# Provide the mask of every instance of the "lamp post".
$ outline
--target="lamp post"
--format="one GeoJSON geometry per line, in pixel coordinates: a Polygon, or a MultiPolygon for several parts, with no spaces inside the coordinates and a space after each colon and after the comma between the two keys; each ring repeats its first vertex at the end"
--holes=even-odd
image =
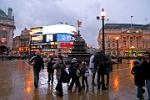
{"type": "Polygon", "coordinates": [[[118,44],[119,37],[116,37],[116,41],[117,51],[117,62],[119,62],[119,48],[118,50],[119,42],[118,44]]]}
{"type": "MultiPolygon", "coordinates": [[[[105,41],[104,28],[104,22],[106,14],[106,11],[105,13],[104,8],[102,8],[101,13],[102,26],[102,49],[105,54],[105,41]]],[[[101,19],[99,18],[101,17],[97,16],[97,20],[101,19]]]]}
{"type": "Polygon", "coordinates": [[[31,48],[32,38],[32,32],[30,32],[29,35],[29,57],[31,57],[31,52],[32,52],[31,48]]]}

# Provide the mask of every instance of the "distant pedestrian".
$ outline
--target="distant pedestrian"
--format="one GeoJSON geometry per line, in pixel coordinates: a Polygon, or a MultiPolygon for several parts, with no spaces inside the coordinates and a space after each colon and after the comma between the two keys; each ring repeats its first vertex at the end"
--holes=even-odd
{"type": "Polygon", "coordinates": [[[61,97],[63,96],[63,91],[62,82],[63,84],[62,78],[61,80],[63,70],[66,69],[66,66],[63,60],[63,56],[59,55],[58,58],[58,59],[55,65],[54,66],[55,70],[56,68],[56,75],[58,82],[56,88],[56,89],[58,93],[57,95],[61,97]]]}
{"type": "Polygon", "coordinates": [[[51,59],[49,60],[47,66],[48,78],[48,84],[51,80],[51,84],[53,84],[53,81],[54,77],[53,79],[54,73],[54,67],[53,66],[55,62],[54,62],[53,58],[49,58],[51,59]]]}
{"type": "Polygon", "coordinates": [[[77,88],[78,86],[78,90],[80,93],[81,89],[81,85],[79,79],[81,75],[81,71],[79,67],[79,64],[76,58],[74,58],[71,60],[71,64],[69,68],[69,73],[71,80],[71,82],[68,89],[71,90],[72,90],[74,84],[74,82],[77,88]]]}
{"type": "Polygon", "coordinates": [[[105,74],[107,79],[106,84],[106,86],[109,86],[109,75],[111,71],[112,67],[111,63],[111,59],[110,55],[106,55],[105,59],[104,70],[104,74],[105,74]]]}
{"type": "Polygon", "coordinates": [[[133,63],[134,65],[131,71],[131,74],[135,75],[134,76],[134,81],[137,88],[137,99],[140,100],[143,98],[143,94],[145,91],[143,88],[143,86],[145,86],[144,72],[142,67],[141,66],[141,62],[139,60],[135,60],[133,63]]]}
{"type": "Polygon", "coordinates": [[[148,95],[148,100],[150,100],[150,54],[148,54],[150,53],[146,54],[143,61],[141,65],[144,70],[145,80],[146,78],[146,84],[148,95]]]}
{"type": "Polygon", "coordinates": [[[44,69],[44,62],[42,57],[41,56],[39,51],[37,51],[35,55],[36,56],[33,56],[30,60],[30,61],[33,65],[34,79],[34,84],[35,88],[38,88],[39,76],[40,70],[43,69],[44,69]]]}
{"type": "Polygon", "coordinates": [[[97,84],[98,84],[97,88],[100,89],[101,84],[102,86],[102,90],[106,90],[105,82],[104,75],[104,71],[105,71],[104,67],[105,63],[105,59],[106,55],[105,55],[104,51],[101,51],[97,52],[94,56],[94,67],[96,71],[97,69],[97,84]]]}
{"type": "Polygon", "coordinates": [[[86,85],[87,91],[89,86],[88,85],[88,80],[89,72],[88,68],[86,64],[87,63],[83,61],[81,65],[81,69],[82,83],[82,88],[85,88],[85,83],[86,85]]]}

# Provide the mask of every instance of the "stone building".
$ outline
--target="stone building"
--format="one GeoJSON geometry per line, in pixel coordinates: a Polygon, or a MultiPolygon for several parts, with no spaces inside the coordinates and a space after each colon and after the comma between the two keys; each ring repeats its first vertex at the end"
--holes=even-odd
{"type": "Polygon", "coordinates": [[[19,51],[20,54],[24,53],[28,54],[29,52],[29,48],[30,34],[30,29],[25,28],[21,31],[21,35],[20,36],[16,36],[13,40],[13,45],[14,43],[13,50],[13,51],[17,51],[15,52],[19,51]]]}
{"type": "Polygon", "coordinates": [[[30,35],[30,30],[27,29],[27,28],[23,28],[25,29],[21,31],[20,40],[20,46],[19,51],[21,52],[23,52],[26,53],[24,52],[29,53],[29,49],[30,35]]]}
{"type": "Polygon", "coordinates": [[[0,8],[0,54],[5,53],[3,52],[8,52],[12,50],[13,42],[13,38],[15,27],[16,29],[14,22],[14,16],[12,14],[12,8],[8,8],[8,13],[7,14],[2,10],[0,8]]]}
{"type": "Polygon", "coordinates": [[[17,37],[13,38],[13,49],[11,49],[15,52],[19,51],[20,45],[20,36],[15,36],[17,37]]]}
{"type": "MultiPolygon", "coordinates": [[[[144,54],[144,52],[150,52],[150,25],[132,24],[105,24],[104,28],[105,32],[105,52],[115,56],[117,55],[117,53],[121,56],[131,56],[129,55],[135,56],[144,54]]],[[[98,40],[99,48],[101,48],[102,44],[102,40],[101,42],[102,36],[102,28],[99,33],[98,40]]]]}

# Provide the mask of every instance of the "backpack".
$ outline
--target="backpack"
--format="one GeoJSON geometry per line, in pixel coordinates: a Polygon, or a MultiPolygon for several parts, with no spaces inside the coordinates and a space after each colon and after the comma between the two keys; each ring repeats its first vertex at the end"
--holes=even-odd
{"type": "Polygon", "coordinates": [[[81,76],[81,70],[80,69],[76,69],[76,76],[79,77],[81,76]]]}

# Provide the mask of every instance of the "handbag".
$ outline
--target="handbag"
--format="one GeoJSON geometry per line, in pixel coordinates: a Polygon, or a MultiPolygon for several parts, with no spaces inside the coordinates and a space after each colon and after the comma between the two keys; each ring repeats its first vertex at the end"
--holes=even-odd
{"type": "Polygon", "coordinates": [[[89,72],[88,68],[85,72],[84,76],[87,77],[89,76],[89,72]]]}

